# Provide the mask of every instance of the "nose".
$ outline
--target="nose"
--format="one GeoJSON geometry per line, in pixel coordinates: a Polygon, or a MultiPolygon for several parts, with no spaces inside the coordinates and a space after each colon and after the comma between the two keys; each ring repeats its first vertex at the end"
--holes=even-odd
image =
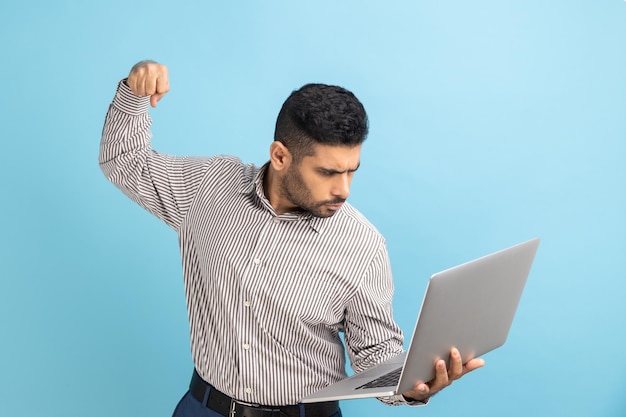
{"type": "Polygon", "coordinates": [[[347,173],[342,173],[344,174],[338,175],[333,185],[332,194],[335,198],[336,197],[340,198],[344,200],[347,199],[350,193],[351,175],[347,173]]]}

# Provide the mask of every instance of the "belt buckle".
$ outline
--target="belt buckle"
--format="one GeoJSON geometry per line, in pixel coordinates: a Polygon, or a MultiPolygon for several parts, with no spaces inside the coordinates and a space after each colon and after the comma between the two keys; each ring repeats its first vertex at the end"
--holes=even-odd
{"type": "Polygon", "coordinates": [[[229,417],[237,417],[237,406],[244,407],[251,409],[255,409],[255,415],[259,416],[260,415],[267,417],[273,416],[280,417],[281,415],[281,408],[269,408],[263,407],[257,404],[251,404],[240,402],[236,400],[231,398],[230,404],[230,408],[229,417]]]}

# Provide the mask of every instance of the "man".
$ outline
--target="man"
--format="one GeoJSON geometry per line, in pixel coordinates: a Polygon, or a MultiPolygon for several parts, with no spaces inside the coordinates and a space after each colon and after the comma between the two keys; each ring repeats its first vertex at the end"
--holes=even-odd
{"type": "MultiPolygon", "coordinates": [[[[106,176],[132,199],[170,225],[179,235],[190,327],[192,355],[195,367],[190,388],[175,410],[174,416],[276,415],[329,417],[342,415],[337,403],[297,404],[302,397],[344,377],[344,348],[338,333],[343,332],[352,368],[359,372],[402,352],[403,335],[393,320],[391,306],[393,287],[385,240],[367,220],[346,201],[354,173],[359,169],[361,145],[367,134],[367,116],[361,103],[352,93],[340,87],[317,84],[307,85],[289,95],[279,114],[268,162],[260,168],[231,157],[183,158],[157,153],[151,149],[148,104],[154,106],[169,90],[167,67],[149,60],[135,64],[126,80],[121,81],[104,123],[99,162],[106,176]]],[[[484,365],[480,358],[463,365],[456,349],[451,350],[450,370],[443,360],[435,363],[436,377],[399,396],[380,399],[389,404],[424,404],[428,398],[466,373],[484,365]]]]}

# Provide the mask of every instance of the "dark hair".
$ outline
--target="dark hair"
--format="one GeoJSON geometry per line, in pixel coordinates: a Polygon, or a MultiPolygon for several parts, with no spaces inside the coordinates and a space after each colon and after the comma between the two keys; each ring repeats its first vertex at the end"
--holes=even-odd
{"type": "Polygon", "coordinates": [[[296,163],[305,155],[313,155],[313,145],[317,143],[326,145],[343,146],[356,146],[364,141],[368,132],[368,122],[365,110],[361,102],[349,91],[341,87],[322,84],[308,84],[291,93],[284,103],[277,118],[274,139],[284,144],[292,154],[296,163]]]}

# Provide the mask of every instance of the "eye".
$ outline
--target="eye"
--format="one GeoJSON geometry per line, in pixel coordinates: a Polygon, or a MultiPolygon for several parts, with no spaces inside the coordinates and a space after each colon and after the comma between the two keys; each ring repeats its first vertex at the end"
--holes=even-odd
{"type": "Polygon", "coordinates": [[[325,169],[319,169],[318,172],[323,176],[329,177],[335,175],[336,173],[337,172],[325,169]]]}

